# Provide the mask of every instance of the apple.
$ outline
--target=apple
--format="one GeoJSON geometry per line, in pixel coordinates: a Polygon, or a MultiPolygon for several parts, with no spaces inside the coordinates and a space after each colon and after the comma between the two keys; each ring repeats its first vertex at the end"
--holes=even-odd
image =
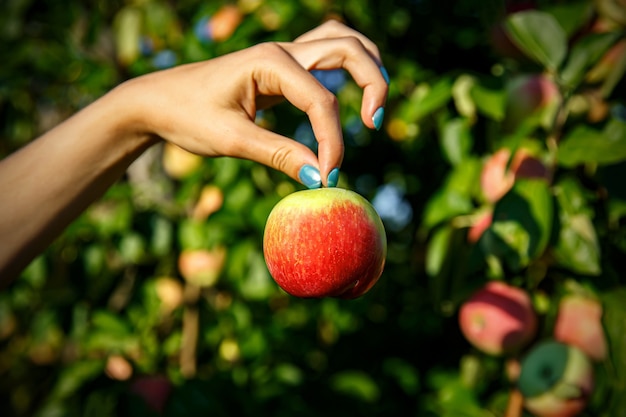
{"type": "Polygon", "coordinates": [[[602,323],[602,317],[603,309],[600,302],[587,296],[574,294],[565,295],[560,301],[554,331],[554,338],[558,341],[576,346],[584,352],[592,359],[597,361],[601,361],[606,358],[607,352],[607,343],[602,323]]]}
{"type": "Polygon", "coordinates": [[[490,281],[476,292],[461,305],[459,312],[459,322],[461,331],[467,340],[475,347],[485,353],[496,356],[513,353],[521,349],[535,336],[537,329],[537,318],[528,293],[522,289],[500,281],[490,281]]]}
{"type": "Polygon", "coordinates": [[[550,182],[552,176],[552,172],[539,158],[531,154],[530,151],[524,148],[518,148],[510,164],[508,164],[512,152],[507,148],[501,148],[488,157],[483,166],[481,173],[480,180],[481,190],[487,202],[494,203],[503,197],[513,186],[517,178],[542,178],[550,182]],[[509,166],[507,170],[507,163],[509,166]]]}
{"type": "Polygon", "coordinates": [[[214,185],[205,185],[202,189],[192,212],[192,217],[197,220],[205,220],[212,214],[218,211],[223,206],[224,196],[222,190],[218,187],[214,185]]]}
{"type": "Polygon", "coordinates": [[[552,117],[557,108],[560,101],[561,94],[557,85],[554,81],[544,74],[521,74],[510,79],[505,86],[507,97],[505,118],[503,122],[504,129],[511,131],[514,130],[528,118],[532,116],[537,117],[541,125],[552,122],[552,117]]]}
{"type": "Polygon", "coordinates": [[[183,286],[180,280],[167,276],[161,276],[156,279],[155,286],[156,293],[161,303],[161,311],[166,314],[168,314],[172,311],[181,306],[183,302],[183,286]]]}
{"type": "Polygon", "coordinates": [[[382,220],[372,205],[358,193],[342,188],[320,188],[295,192],[286,196],[274,206],[267,220],[264,233],[263,247],[265,260],[271,276],[282,289],[291,295],[303,298],[335,297],[349,299],[356,298],[368,292],[379,279],[384,269],[387,247],[386,235],[382,220]]]}
{"type": "Polygon", "coordinates": [[[141,398],[149,408],[160,414],[162,414],[172,391],[172,384],[166,376],[160,375],[141,375],[131,382],[130,391],[141,398]]]}
{"type": "Polygon", "coordinates": [[[591,362],[584,352],[574,346],[555,341],[549,340],[535,345],[521,361],[521,369],[517,385],[524,398],[524,405],[527,410],[538,417],[572,417],[579,414],[585,407],[593,389],[594,382],[593,367],[591,362]]]}
{"type": "Polygon", "coordinates": [[[179,271],[185,280],[188,282],[201,287],[208,287],[214,285],[218,279],[224,266],[227,252],[226,248],[221,246],[210,249],[186,249],[181,252],[178,259],[178,265],[179,271]]]}
{"type": "Polygon", "coordinates": [[[196,172],[200,167],[203,161],[203,157],[192,153],[170,142],[165,142],[163,149],[162,160],[163,169],[171,178],[178,179],[183,179],[196,172]]]}

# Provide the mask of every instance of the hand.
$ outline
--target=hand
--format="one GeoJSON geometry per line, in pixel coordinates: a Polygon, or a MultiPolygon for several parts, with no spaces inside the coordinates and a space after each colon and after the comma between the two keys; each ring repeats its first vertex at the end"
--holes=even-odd
{"type": "MultiPolygon", "coordinates": [[[[373,119],[376,111],[383,108],[388,90],[386,77],[377,46],[363,35],[336,21],[329,21],[289,43],[264,43],[208,61],[185,65],[147,75],[127,82],[122,88],[126,95],[138,101],[133,107],[140,110],[139,118],[145,122],[145,130],[195,153],[205,156],[229,156],[252,160],[284,172],[293,178],[303,180],[299,175],[304,164],[313,167],[321,182],[304,184],[313,188],[328,184],[328,176],[333,169],[340,167],[343,157],[343,141],[336,97],[320,84],[308,70],[345,68],[363,90],[361,117],[367,127],[376,128],[381,119],[373,119]],[[319,144],[318,157],[307,147],[295,141],[262,128],[254,123],[256,111],[273,102],[276,97],[283,97],[308,115],[316,138],[319,144]]],[[[382,109],[376,117],[381,117],[382,109]]]]}

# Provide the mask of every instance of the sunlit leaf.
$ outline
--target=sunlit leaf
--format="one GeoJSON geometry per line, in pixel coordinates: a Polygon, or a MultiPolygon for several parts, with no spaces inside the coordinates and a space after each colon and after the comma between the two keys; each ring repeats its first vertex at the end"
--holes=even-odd
{"type": "Polygon", "coordinates": [[[588,69],[599,60],[602,56],[615,42],[618,38],[618,34],[614,32],[598,33],[587,35],[575,43],[570,53],[567,61],[560,75],[563,82],[572,87],[577,86],[584,78],[588,69]]]}
{"type": "Polygon", "coordinates": [[[600,246],[595,227],[591,218],[591,212],[586,203],[580,186],[574,180],[570,179],[562,182],[555,187],[555,192],[557,199],[557,211],[559,219],[559,235],[553,251],[556,261],[561,265],[577,273],[593,275],[597,275],[601,272],[600,259],[600,246]]]}
{"type": "Polygon", "coordinates": [[[330,380],[330,385],[332,389],[340,393],[355,397],[365,402],[376,402],[380,396],[380,390],[374,379],[370,377],[367,373],[357,370],[347,370],[333,375],[330,380]]]}
{"type": "Polygon", "coordinates": [[[586,125],[579,125],[571,132],[565,136],[558,150],[558,160],[561,165],[567,167],[572,167],[580,164],[591,163],[603,165],[617,163],[626,159],[626,122],[613,118],[607,124],[602,131],[586,125]]]}
{"type": "Polygon", "coordinates": [[[558,69],[566,55],[567,51],[567,38],[564,31],[553,16],[545,12],[534,10],[529,10],[512,14],[507,19],[505,25],[507,33],[515,43],[525,54],[550,70],[554,71],[558,69]]]}

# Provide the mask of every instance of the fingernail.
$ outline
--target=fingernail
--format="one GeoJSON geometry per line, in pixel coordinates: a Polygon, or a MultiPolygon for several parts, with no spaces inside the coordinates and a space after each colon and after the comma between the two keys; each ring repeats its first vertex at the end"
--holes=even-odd
{"type": "Polygon", "coordinates": [[[303,184],[310,189],[321,188],[321,177],[320,173],[318,169],[310,165],[306,164],[307,165],[303,165],[299,172],[298,177],[303,184]]]}
{"type": "Polygon", "coordinates": [[[339,176],[339,168],[335,168],[329,173],[327,183],[328,187],[336,187],[338,182],[339,176]]]}
{"type": "Polygon", "coordinates": [[[379,107],[375,112],[372,118],[373,123],[376,129],[376,130],[380,130],[381,126],[382,128],[382,123],[384,115],[384,109],[383,107],[379,107]]]}
{"type": "Polygon", "coordinates": [[[389,75],[385,67],[384,66],[380,66],[380,70],[382,74],[383,77],[388,85],[390,84],[390,80],[389,75]]]}

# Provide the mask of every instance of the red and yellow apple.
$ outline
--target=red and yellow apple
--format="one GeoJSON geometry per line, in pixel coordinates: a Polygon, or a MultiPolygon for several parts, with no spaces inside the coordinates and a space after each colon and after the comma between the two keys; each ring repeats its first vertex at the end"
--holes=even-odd
{"type": "Polygon", "coordinates": [[[530,298],[526,291],[501,281],[490,281],[462,304],[459,313],[459,322],[462,333],[469,342],[479,350],[485,353],[496,356],[513,353],[526,346],[535,335],[537,330],[537,318],[530,298]]]}
{"type": "Polygon", "coordinates": [[[383,272],[386,256],[387,242],[383,223],[372,205],[358,193],[340,188],[321,188],[294,192],[284,197],[272,210],[267,220],[264,233],[264,255],[270,274],[282,289],[293,296],[305,298],[336,297],[349,299],[361,296],[373,287],[383,272]]]}
{"type": "Polygon", "coordinates": [[[583,295],[570,294],[565,296],[560,300],[559,307],[554,330],[554,337],[558,341],[572,345],[577,347],[587,354],[591,359],[598,361],[605,359],[607,352],[607,343],[602,321],[603,308],[599,301],[583,295]]]}
{"type": "Polygon", "coordinates": [[[537,417],[572,417],[581,413],[586,406],[593,389],[594,382],[593,367],[591,362],[584,352],[574,346],[555,341],[549,340],[540,343],[534,346],[521,361],[520,375],[517,384],[520,391],[524,397],[524,405],[527,410],[537,417]]]}

